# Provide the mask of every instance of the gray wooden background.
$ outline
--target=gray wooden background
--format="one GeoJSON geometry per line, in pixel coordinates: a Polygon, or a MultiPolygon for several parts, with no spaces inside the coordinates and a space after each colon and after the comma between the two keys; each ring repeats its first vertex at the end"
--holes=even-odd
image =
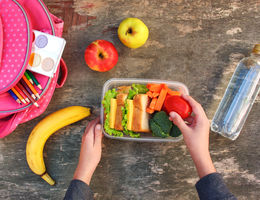
{"type": "MultiPolygon", "coordinates": [[[[69,73],[67,81],[63,88],[56,90],[52,100],[46,112],[36,119],[21,125],[10,135],[0,141],[0,199],[62,199],[65,193],[77,164],[80,146],[81,137],[88,122],[98,116],[100,111],[100,99],[102,87],[106,80],[115,77],[153,78],[179,81],[185,83],[188,87],[192,96],[202,104],[209,118],[212,118],[235,68],[239,60],[249,54],[255,43],[260,43],[260,0],[239,1],[235,0],[221,0],[217,1],[205,0],[135,0],[131,1],[119,0],[45,0],[46,5],[52,13],[62,18],[65,22],[64,37],[67,41],[64,58],[68,65],[69,73]],[[60,130],[48,140],[44,152],[46,166],[50,174],[58,183],[54,186],[50,186],[39,177],[31,172],[26,163],[25,149],[28,136],[35,125],[47,115],[61,108],[73,105],[91,106],[93,110],[91,117],[64,128],[60,130]],[[114,69],[105,73],[92,72],[84,63],[84,53],[86,46],[96,39],[105,39],[114,43],[119,53],[118,63],[114,69]],[[117,28],[120,22],[126,17],[136,17],[142,19],[150,31],[149,39],[143,47],[133,50],[122,45],[117,36],[117,28]]],[[[126,142],[104,139],[102,159],[92,179],[91,186],[97,199],[174,199],[183,200],[198,199],[194,185],[198,179],[194,165],[183,141],[175,144],[167,143],[144,143],[126,142]]],[[[240,199],[260,199],[260,149],[259,145],[260,133],[260,102],[258,96],[240,136],[236,141],[231,141],[214,133],[210,133],[210,151],[217,170],[222,174],[229,189],[240,199]]]]}

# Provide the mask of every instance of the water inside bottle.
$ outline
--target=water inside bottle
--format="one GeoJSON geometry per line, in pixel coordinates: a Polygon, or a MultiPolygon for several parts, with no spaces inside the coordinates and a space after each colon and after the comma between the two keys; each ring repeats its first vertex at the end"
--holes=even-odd
{"type": "Polygon", "coordinates": [[[260,63],[250,57],[241,60],[236,69],[231,79],[223,97],[212,121],[211,128],[214,132],[220,133],[220,134],[233,140],[237,138],[245,122],[250,110],[259,91],[260,67],[260,63]]]}

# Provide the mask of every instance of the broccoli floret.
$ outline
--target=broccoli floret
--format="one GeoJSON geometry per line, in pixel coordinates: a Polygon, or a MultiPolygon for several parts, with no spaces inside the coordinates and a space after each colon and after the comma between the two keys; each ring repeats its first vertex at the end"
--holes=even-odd
{"type": "Polygon", "coordinates": [[[155,113],[155,114],[152,119],[149,120],[150,128],[151,129],[154,136],[164,137],[163,138],[170,136],[169,135],[170,131],[172,127],[172,122],[168,119],[168,115],[163,111],[162,111],[155,113]]]}
{"type": "Polygon", "coordinates": [[[162,137],[164,138],[169,136],[176,137],[180,136],[181,134],[181,132],[177,126],[172,123],[169,119],[167,114],[163,111],[161,111],[156,113],[155,113],[153,117],[149,122],[150,128],[151,129],[154,136],[162,137]]]}
{"type": "Polygon", "coordinates": [[[162,128],[152,119],[149,120],[150,128],[152,131],[153,136],[156,136],[164,138],[169,136],[168,133],[163,132],[162,128]]]}
{"type": "Polygon", "coordinates": [[[167,112],[162,111],[155,113],[155,114],[153,118],[154,121],[162,128],[163,132],[168,133],[169,133],[172,127],[172,123],[169,119],[169,116],[165,113],[167,112]]]}
{"type": "Polygon", "coordinates": [[[175,125],[173,125],[171,131],[170,132],[170,136],[174,137],[178,137],[182,134],[178,127],[175,125]]]}

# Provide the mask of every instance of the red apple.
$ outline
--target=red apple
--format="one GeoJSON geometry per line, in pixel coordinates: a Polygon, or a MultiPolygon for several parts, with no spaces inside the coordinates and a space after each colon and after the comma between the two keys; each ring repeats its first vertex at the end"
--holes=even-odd
{"type": "Polygon", "coordinates": [[[118,54],[116,49],[112,43],[108,41],[104,40],[97,40],[93,42],[86,48],[85,53],[85,59],[86,63],[91,69],[96,71],[103,72],[110,70],[115,66],[118,60],[118,54]]]}

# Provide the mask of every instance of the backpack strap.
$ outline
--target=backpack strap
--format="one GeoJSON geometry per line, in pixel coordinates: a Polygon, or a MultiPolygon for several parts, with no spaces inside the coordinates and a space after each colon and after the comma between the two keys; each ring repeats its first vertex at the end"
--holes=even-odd
{"type": "Polygon", "coordinates": [[[60,72],[59,77],[60,75],[58,82],[57,80],[56,88],[61,88],[64,84],[67,78],[68,70],[67,71],[67,66],[64,60],[61,58],[60,63],[60,72]]]}

